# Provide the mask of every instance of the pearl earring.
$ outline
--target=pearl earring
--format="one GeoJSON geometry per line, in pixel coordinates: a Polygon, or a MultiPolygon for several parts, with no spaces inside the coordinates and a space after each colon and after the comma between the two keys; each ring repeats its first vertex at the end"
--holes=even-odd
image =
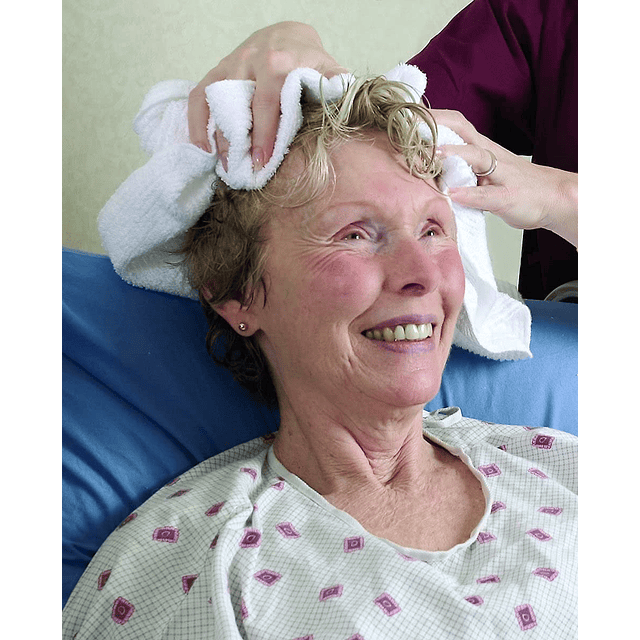
{"type": "Polygon", "coordinates": [[[245,323],[241,322],[238,326],[238,329],[243,332],[247,330],[248,327],[247,326],[245,323]]]}

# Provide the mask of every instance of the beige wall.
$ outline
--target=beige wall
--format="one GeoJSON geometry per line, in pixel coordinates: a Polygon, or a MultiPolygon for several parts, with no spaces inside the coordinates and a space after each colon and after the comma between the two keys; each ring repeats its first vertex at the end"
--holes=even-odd
{"type": "MultiPolygon", "coordinates": [[[[181,78],[197,81],[224,56],[254,31],[268,24],[282,20],[297,20],[312,24],[318,31],[325,47],[342,65],[361,73],[382,73],[418,52],[469,0],[268,0],[68,0],[63,0],[63,244],[69,247],[103,253],[96,225],[98,212],[122,181],[148,159],[139,148],[131,123],[147,90],[159,80],[181,78]]],[[[522,235],[491,216],[488,220],[490,249],[497,277],[516,284],[522,235]]]]}

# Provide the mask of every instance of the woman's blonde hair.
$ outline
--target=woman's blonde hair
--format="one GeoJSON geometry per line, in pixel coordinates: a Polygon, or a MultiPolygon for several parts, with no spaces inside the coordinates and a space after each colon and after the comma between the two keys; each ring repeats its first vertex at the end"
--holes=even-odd
{"type": "Polygon", "coordinates": [[[188,231],[181,250],[192,286],[198,291],[209,325],[206,341],[208,351],[216,361],[229,369],[238,382],[270,403],[277,404],[276,394],[267,363],[255,336],[241,337],[212,307],[231,300],[238,300],[245,306],[252,304],[256,293],[262,289],[266,301],[267,292],[264,277],[268,223],[274,206],[294,208],[321,198],[336,181],[330,154],[339,145],[352,139],[366,139],[368,133],[381,131],[386,133],[393,148],[404,157],[409,173],[426,180],[437,177],[441,170],[440,161],[434,153],[437,139],[435,121],[426,107],[413,101],[406,85],[380,77],[353,81],[340,99],[334,102],[302,102],[303,123],[290,147],[290,154],[295,150],[301,151],[305,169],[292,178],[278,174],[261,190],[234,190],[220,182],[204,215],[188,231]],[[425,139],[418,130],[425,125],[431,132],[431,141],[425,139]]]}

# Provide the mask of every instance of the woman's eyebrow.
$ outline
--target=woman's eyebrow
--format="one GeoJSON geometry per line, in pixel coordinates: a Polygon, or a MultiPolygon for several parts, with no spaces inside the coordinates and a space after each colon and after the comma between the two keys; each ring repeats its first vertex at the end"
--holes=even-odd
{"type": "Polygon", "coordinates": [[[349,207],[370,208],[376,205],[375,201],[371,200],[364,200],[360,198],[355,200],[351,200],[347,195],[345,198],[340,200],[331,202],[327,204],[325,210],[330,211],[328,210],[344,207],[349,207]]]}
{"type": "Polygon", "coordinates": [[[367,211],[374,213],[377,208],[373,206],[371,202],[365,201],[360,199],[352,201],[347,199],[337,202],[323,203],[319,206],[311,207],[306,218],[309,221],[313,220],[324,221],[330,221],[336,216],[341,214],[345,215],[354,210],[364,213],[367,211]]]}

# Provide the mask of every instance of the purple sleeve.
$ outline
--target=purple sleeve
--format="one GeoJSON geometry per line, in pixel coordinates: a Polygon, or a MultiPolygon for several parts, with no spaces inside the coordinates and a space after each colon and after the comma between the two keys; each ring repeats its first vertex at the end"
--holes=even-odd
{"type": "Polygon", "coordinates": [[[426,97],[432,107],[460,110],[480,132],[517,154],[532,155],[535,162],[577,172],[577,0],[475,0],[464,9],[418,54],[409,61],[424,71],[428,79],[426,97]]]}

